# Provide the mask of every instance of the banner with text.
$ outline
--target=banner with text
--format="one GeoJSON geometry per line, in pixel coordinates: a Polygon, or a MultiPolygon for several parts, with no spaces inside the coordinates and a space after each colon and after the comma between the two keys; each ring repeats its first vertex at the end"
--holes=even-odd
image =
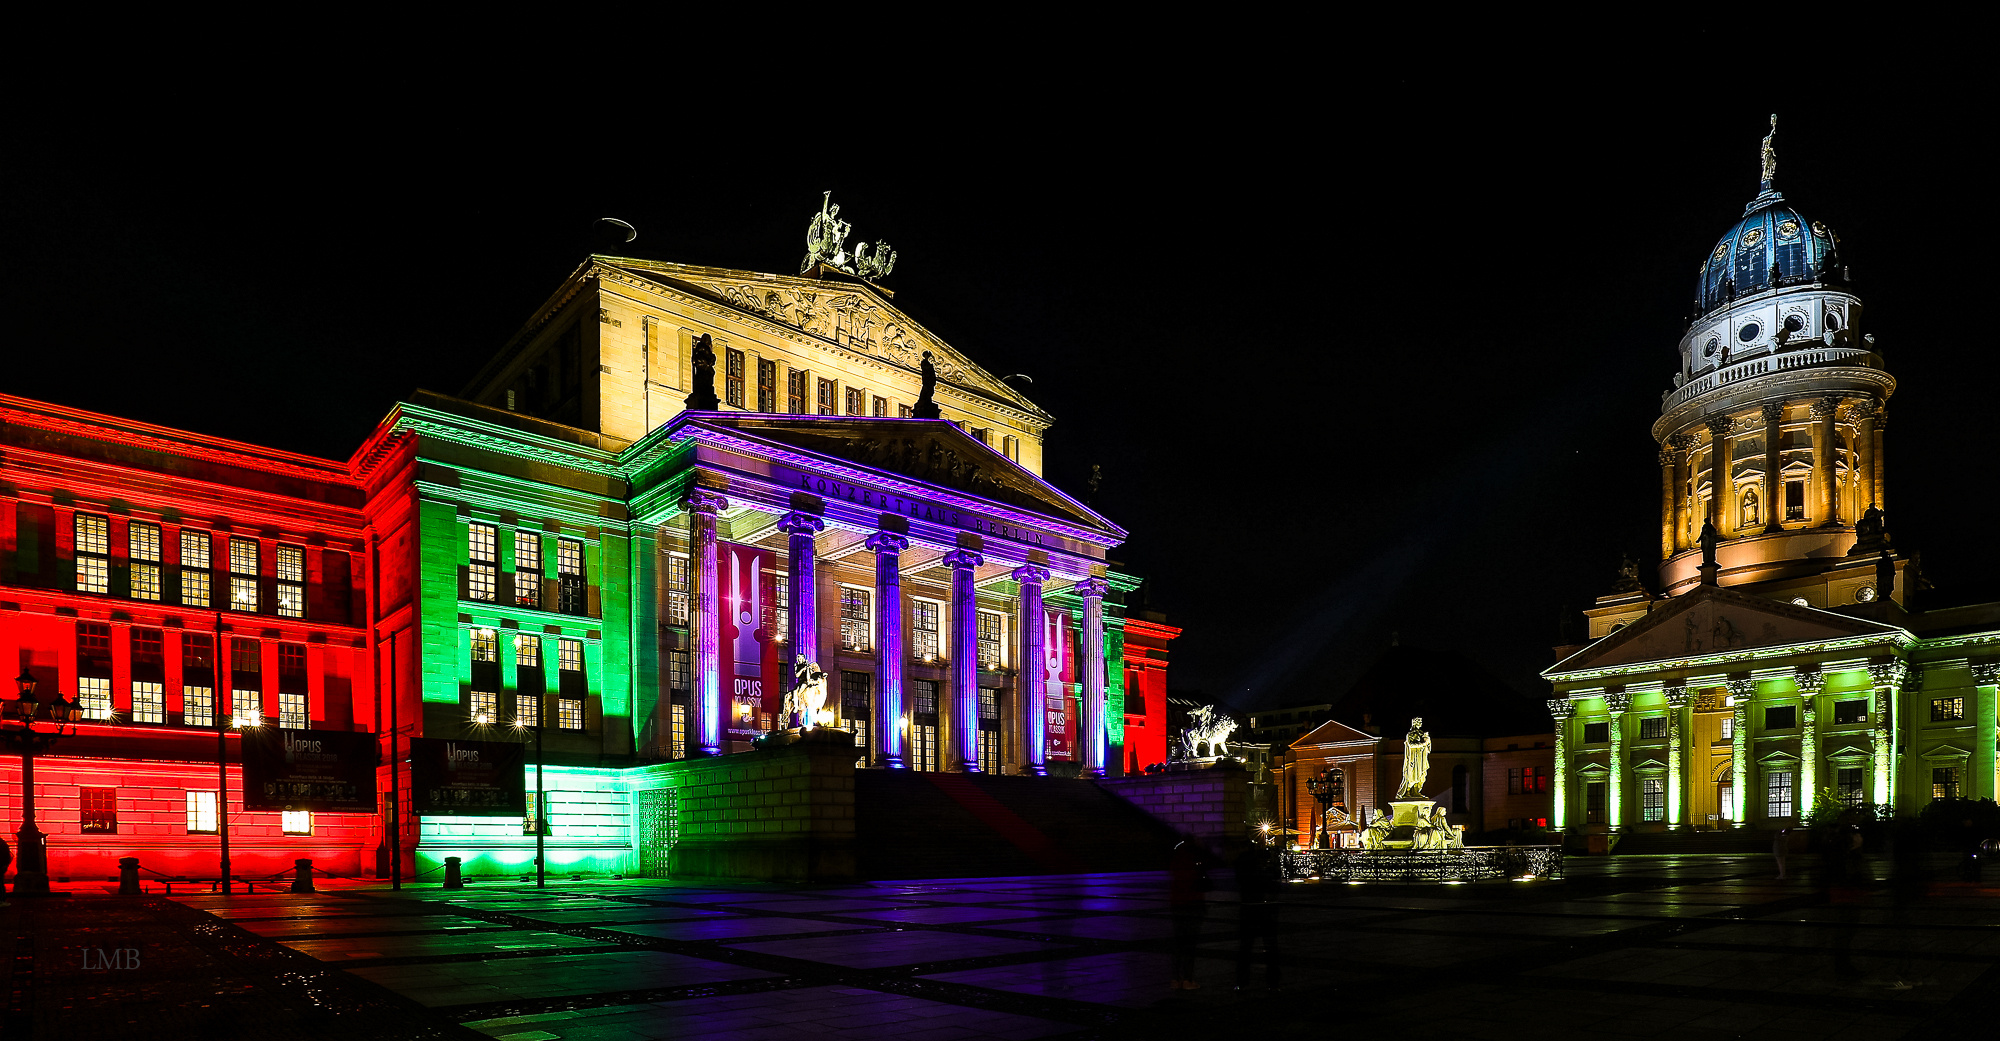
{"type": "Polygon", "coordinates": [[[1076,718],[1074,701],[1069,692],[1069,684],[1074,681],[1074,647],[1068,612],[1048,610],[1044,612],[1043,650],[1044,656],[1046,735],[1045,753],[1049,759],[1068,761],[1073,758],[1072,752],[1076,718]]]}
{"type": "Polygon", "coordinates": [[[412,812],[422,815],[491,816],[523,817],[526,813],[525,774],[525,746],[519,742],[486,742],[423,738],[410,741],[412,812]]]}
{"type": "Polygon", "coordinates": [[[376,813],[377,735],[363,732],[293,730],[266,726],[242,730],[244,807],[251,810],[376,813]]]}
{"type": "Polygon", "coordinates": [[[780,651],[783,634],[777,622],[776,553],[759,547],[719,542],[717,561],[722,669],[733,709],[725,727],[740,740],[760,733],[759,716],[778,717],[785,687],[780,651]]]}

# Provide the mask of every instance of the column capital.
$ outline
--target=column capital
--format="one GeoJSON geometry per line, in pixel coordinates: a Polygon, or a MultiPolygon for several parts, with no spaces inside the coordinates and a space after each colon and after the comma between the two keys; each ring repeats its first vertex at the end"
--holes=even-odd
{"type": "Polygon", "coordinates": [[[793,511],[784,515],[778,522],[777,529],[789,535],[815,535],[823,531],[825,524],[823,518],[817,515],[801,511],[793,511]]]}
{"type": "Polygon", "coordinates": [[[1886,404],[1877,404],[1872,412],[1873,428],[1876,432],[1886,431],[1886,404]]]}
{"type": "Polygon", "coordinates": [[[1105,579],[1092,576],[1081,580],[1072,587],[1072,592],[1079,597],[1086,599],[1101,599],[1108,594],[1111,588],[1105,579]]]}
{"type": "Polygon", "coordinates": [[[979,567],[984,563],[982,555],[976,551],[960,548],[946,553],[942,559],[942,563],[955,570],[969,570],[979,567]]]}
{"type": "Polygon", "coordinates": [[[1823,693],[1825,685],[1825,677],[1823,672],[1819,670],[1800,669],[1795,670],[1794,677],[1795,684],[1799,693],[1806,696],[1815,696],[1823,693]]]}
{"type": "Polygon", "coordinates": [[[1547,700],[1547,705],[1552,716],[1558,722],[1567,720],[1574,714],[1575,704],[1567,698],[1556,698],[1547,700]]]}
{"type": "Polygon", "coordinates": [[[1877,400],[1871,397],[1857,401],[1848,407],[1847,412],[1850,422],[1860,423],[1872,421],[1876,416],[1881,406],[1877,400]]]}
{"type": "Polygon", "coordinates": [[[1763,420],[1768,425],[1776,424],[1782,421],[1786,405],[1782,402],[1766,402],[1761,405],[1760,409],[1763,420]]]}
{"type": "Polygon", "coordinates": [[[1696,442],[1696,438],[1692,433],[1682,432],[1670,436],[1666,443],[1671,447],[1680,451],[1684,452],[1693,447],[1696,442]]]}
{"type": "Polygon", "coordinates": [[[1704,423],[1713,438],[1720,438],[1729,434],[1734,426],[1734,421],[1731,417],[1724,415],[1713,415],[1705,419],[1704,423]]]}
{"type": "Polygon", "coordinates": [[[1817,419],[1827,419],[1834,416],[1844,400],[1842,396],[1835,394],[1820,396],[1811,403],[1811,415],[1817,419]]]}
{"type": "Polygon", "coordinates": [[[1873,683],[1878,686],[1901,687],[1910,679],[1910,670],[1906,663],[1898,661],[1869,665],[1868,671],[1873,683]]]}
{"type": "Polygon", "coordinates": [[[1739,706],[1748,698],[1754,695],[1756,691],[1756,684],[1754,680],[1748,679],[1732,679],[1725,682],[1726,688],[1732,696],[1738,699],[1739,706]]]}
{"type": "Polygon", "coordinates": [[[879,554],[899,554],[908,548],[910,541],[907,536],[895,532],[885,531],[878,531],[867,537],[864,547],[879,554]]]}
{"type": "Polygon", "coordinates": [[[1630,709],[1632,702],[1632,695],[1622,691],[1607,692],[1603,697],[1609,711],[1615,716],[1622,714],[1630,709]]]}
{"type": "Polygon", "coordinates": [[[1668,447],[1662,447],[1658,453],[1658,463],[1664,468],[1671,468],[1677,465],[1680,455],[1679,450],[1668,447]]]}
{"type": "Polygon", "coordinates": [[[682,504],[688,512],[712,516],[718,512],[729,508],[729,502],[723,495],[710,489],[695,487],[688,492],[682,504]]]}
{"type": "Polygon", "coordinates": [[[1971,665],[1971,670],[1976,686],[1993,686],[2000,685],[2000,661],[1991,661],[1987,662],[1976,662],[1971,665]]]}
{"type": "Polygon", "coordinates": [[[1013,569],[1011,576],[1017,583],[1039,585],[1046,582],[1052,575],[1048,568],[1032,564],[1013,569]]]}
{"type": "Polygon", "coordinates": [[[1663,692],[1669,708],[1678,709],[1686,707],[1690,701],[1690,695],[1685,685],[1671,685],[1665,687],[1663,692]]]}

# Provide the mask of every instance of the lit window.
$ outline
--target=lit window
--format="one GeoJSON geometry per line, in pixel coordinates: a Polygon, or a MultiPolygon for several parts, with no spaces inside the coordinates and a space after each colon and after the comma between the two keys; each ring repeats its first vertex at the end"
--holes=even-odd
{"type": "Polygon", "coordinates": [[[77,591],[84,593],[108,593],[108,521],[105,517],[80,513],[75,516],[75,555],[77,591]]]}
{"type": "Polygon", "coordinates": [[[312,812],[303,810],[281,811],[281,830],[283,834],[292,835],[311,835],[313,831],[312,812]]]}
{"type": "Polygon", "coordinates": [[[279,545],[276,552],[277,583],[276,587],[278,615],[285,617],[301,618],[305,616],[305,570],[303,549],[297,546],[279,545]]]}
{"type": "Polygon", "coordinates": [[[117,821],[117,789],[112,787],[81,787],[79,791],[79,808],[80,830],[85,833],[100,834],[116,834],[118,830],[117,821]]]}
{"type": "Polygon", "coordinates": [[[180,533],[181,604],[188,606],[210,607],[211,588],[209,571],[211,556],[211,547],[208,533],[204,531],[183,529],[180,533]]]}
{"type": "Polygon", "coordinates": [[[671,706],[671,736],[669,754],[670,758],[677,759],[685,758],[687,735],[687,706],[676,703],[671,706]]]}
{"type": "Polygon", "coordinates": [[[685,694],[691,690],[691,653],[684,650],[670,650],[668,654],[669,670],[669,688],[671,692],[685,694]]]}
{"type": "Polygon", "coordinates": [[[1959,781],[1960,773],[1959,767],[1937,767],[1932,769],[1932,799],[1955,799],[1959,797],[1960,789],[1959,781]]]}
{"type": "Polygon", "coordinates": [[[536,694],[517,693],[514,698],[516,726],[537,727],[541,725],[540,710],[540,696],[536,694]]]}
{"type": "Polygon", "coordinates": [[[587,614],[587,590],[583,544],[577,540],[559,539],[558,544],[559,613],[579,615],[587,614]]]}
{"type": "Polygon", "coordinates": [[[1641,819],[1648,822],[1664,820],[1664,803],[1665,787],[1664,778],[1643,778],[1642,782],[1641,819]]]}
{"type": "Polygon", "coordinates": [[[263,717],[261,709],[261,691],[255,689],[239,688],[231,692],[233,709],[231,725],[240,728],[259,727],[263,725],[263,717]]]}
{"type": "Polygon", "coordinates": [[[880,396],[874,396],[872,399],[872,415],[875,417],[882,417],[886,418],[888,414],[888,400],[880,396]]]}
{"type": "Polygon", "coordinates": [[[258,545],[254,540],[234,538],[230,539],[230,560],[231,582],[230,610],[253,613],[259,610],[260,599],[257,584],[258,560],[258,545]]]}
{"type": "Polygon", "coordinates": [[[515,531],[515,573],[513,589],[517,605],[539,609],[541,605],[542,591],[542,551],[539,533],[527,531],[515,531]]]}
{"type": "Polygon", "coordinates": [[[977,760],[982,772],[992,774],[999,773],[999,748],[1000,732],[996,729],[981,728],[978,732],[977,760]]]}
{"type": "Polygon", "coordinates": [[[978,719],[982,722],[992,721],[997,722],[999,718],[998,701],[998,690],[994,688],[979,688],[978,719]]]}
{"type": "Polygon", "coordinates": [[[516,668],[540,669],[541,665],[541,642],[538,637],[527,634],[518,634],[514,637],[516,668]]]}
{"type": "Polygon", "coordinates": [[[725,403],[730,406],[739,408],[743,407],[745,399],[745,355],[741,350],[725,348],[725,403]]]}
{"type": "Polygon", "coordinates": [[[1934,722],[1963,720],[1964,716],[1964,697],[1931,699],[1930,719],[1934,722]]]}
{"type": "Polygon", "coordinates": [[[469,714],[473,723],[480,725],[491,725],[498,719],[498,696],[496,692],[480,691],[474,690],[469,693],[469,714]]]}
{"type": "Polygon", "coordinates": [[[583,730],[585,723],[584,700],[579,698],[558,698],[558,729],[583,730]]]}
{"type": "Polygon", "coordinates": [[[787,411],[792,414],[808,414],[809,388],[811,380],[809,371],[795,368],[788,371],[787,397],[787,411]]]}
{"type": "Polygon", "coordinates": [[[871,629],[870,590],[851,586],[841,586],[841,630],[842,650],[867,650],[871,645],[871,629]]]}
{"type": "Polygon", "coordinates": [[[497,578],[497,534],[494,526],[474,523],[469,525],[468,599],[491,601],[496,600],[497,578]]]}
{"type": "Polygon", "coordinates": [[[671,552],[667,559],[667,576],[668,624],[679,627],[686,627],[689,623],[689,561],[687,556],[671,552]]]}
{"type": "Polygon", "coordinates": [[[1651,716],[1640,719],[1640,739],[1653,739],[1666,738],[1668,734],[1668,719],[1664,716],[1651,716]]]}
{"type": "Polygon", "coordinates": [[[842,671],[841,676],[840,709],[841,725],[854,734],[858,755],[857,765],[865,766],[868,743],[869,726],[872,719],[871,689],[872,677],[868,672],[842,671]]]}
{"type": "Polygon", "coordinates": [[[497,634],[491,629],[475,629],[470,632],[472,659],[476,662],[497,662],[497,634]]]}
{"type": "Polygon", "coordinates": [[[821,415],[836,415],[838,412],[835,381],[821,378],[817,380],[817,412],[821,415]]]}
{"type": "Polygon", "coordinates": [[[861,388],[847,387],[845,391],[846,414],[852,416],[861,416],[865,414],[865,393],[861,388]]]}
{"type": "Polygon", "coordinates": [[[1843,724],[1866,723],[1868,716],[1868,702],[1864,699],[1835,702],[1834,724],[1843,724]]]}
{"type": "Polygon", "coordinates": [[[912,653],[918,660],[933,661],[939,658],[939,624],[941,605],[932,601],[912,599],[912,653]]]}
{"type": "Polygon", "coordinates": [[[135,723],[165,723],[165,704],[164,685],[158,682],[136,681],[132,685],[133,696],[132,707],[132,718],[135,723]]]}
{"type": "Polygon", "coordinates": [[[280,717],[279,727],[286,729],[303,730],[310,728],[308,696],[304,694],[281,693],[279,697],[280,717]]]}
{"type": "Polygon", "coordinates": [[[214,692],[212,686],[183,686],[183,699],[182,725],[207,727],[215,725],[214,714],[214,692]]]}
{"type": "Polygon", "coordinates": [[[186,801],[187,813],[186,820],[188,833],[203,833],[212,834],[217,832],[216,795],[215,791],[188,791],[186,801]]]}
{"type": "Polygon", "coordinates": [[[1002,667],[1002,617],[999,613],[982,611],[978,614],[978,654],[982,668],[995,669],[1002,667]]]}
{"type": "Polygon", "coordinates": [[[1721,731],[1720,736],[1722,741],[1728,741],[1733,740],[1734,734],[1734,716],[1724,716],[1721,721],[1721,731]]]}
{"type": "Polygon", "coordinates": [[[1839,804],[1851,808],[1858,808],[1863,805],[1865,800],[1864,783],[1864,769],[1857,767],[1850,768],[1837,768],[1836,773],[1836,790],[1839,804]]]}
{"type": "Polygon", "coordinates": [[[773,360],[758,359],[758,377],[757,410],[761,412],[772,413],[777,411],[777,363],[773,360]]]}
{"type": "Polygon", "coordinates": [[[1790,771],[1774,770],[1767,773],[1767,799],[1766,816],[1771,817],[1788,817],[1793,814],[1794,800],[1793,775],[1790,771]]]}
{"type": "Polygon", "coordinates": [[[559,639],[559,670],[566,672],[582,672],[584,666],[582,641],[569,639],[559,639]]]}
{"type": "Polygon", "coordinates": [[[913,407],[910,405],[898,403],[898,418],[913,418],[913,407]]]}
{"type": "Polygon", "coordinates": [[[162,595],[161,568],[161,544],[160,529],[157,525],[135,521],[128,526],[128,553],[130,560],[130,596],[135,599],[158,601],[162,595]]]}
{"type": "Polygon", "coordinates": [[[110,679],[99,677],[78,677],[76,681],[78,686],[77,709],[84,720],[111,720],[113,713],[110,684],[110,679]]]}

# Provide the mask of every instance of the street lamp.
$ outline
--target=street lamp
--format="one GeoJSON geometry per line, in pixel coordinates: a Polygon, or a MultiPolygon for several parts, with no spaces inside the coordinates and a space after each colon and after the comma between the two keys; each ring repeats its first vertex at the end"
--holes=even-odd
{"type": "Polygon", "coordinates": [[[1306,786],[1319,808],[1315,821],[1313,848],[1328,848],[1330,837],[1326,830],[1326,814],[1335,802],[1343,801],[1344,794],[1342,790],[1344,778],[1339,774],[1338,768],[1328,767],[1321,774],[1307,778],[1306,786]]]}
{"type": "Polygon", "coordinates": [[[14,892],[15,896],[45,896],[49,894],[45,841],[35,822],[33,757],[61,738],[75,734],[73,715],[76,705],[59,694],[48,706],[49,727],[37,728],[43,706],[35,696],[37,680],[25,666],[20,676],[16,678],[17,696],[0,706],[0,722],[10,724],[0,728],[8,743],[22,755],[22,822],[17,835],[18,864],[14,892]]]}
{"type": "Polygon", "coordinates": [[[517,729],[532,730],[534,735],[536,782],[533,824],[536,843],[536,878],[538,887],[546,887],[545,849],[546,817],[543,782],[542,725],[543,698],[538,696],[536,702],[534,723],[528,723],[517,713],[515,724],[517,729]]]}

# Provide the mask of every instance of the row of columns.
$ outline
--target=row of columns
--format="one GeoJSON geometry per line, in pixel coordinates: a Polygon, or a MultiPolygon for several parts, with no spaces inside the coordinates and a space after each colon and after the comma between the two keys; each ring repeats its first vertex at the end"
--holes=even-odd
{"type": "MultiPolygon", "coordinates": [[[[716,587],[716,515],[729,507],[725,497],[706,489],[696,489],[683,500],[690,519],[690,578],[696,587],[691,605],[691,664],[702,754],[722,754],[722,705],[716,587]]],[[[910,765],[900,722],[905,711],[900,556],[911,544],[906,534],[885,527],[869,535],[864,546],[875,553],[876,660],[871,751],[885,768],[904,769],[910,765]]],[[[945,554],[942,563],[952,571],[951,655],[954,702],[954,770],[979,773],[978,615],[975,576],[985,559],[979,551],[962,545],[945,554]]],[[[1032,775],[1046,776],[1045,611],[1041,593],[1052,572],[1031,562],[1010,572],[1020,588],[1017,618],[1020,646],[1016,689],[1024,768],[1032,775]]],[[[1106,776],[1104,625],[1102,602],[1110,587],[1104,579],[1089,576],[1072,589],[1085,605],[1079,663],[1084,676],[1082,762],[1086,776],[1106,776]]],[[[819,662],[816,608],[816,537],[825,529],[824,519],[810,512],[792,511],[781,518],[777,528],[788,535],[789,635],[794,655],[819,662]]]]}
{"type": "MultiPolygon", "coordinates": [[[[1700,442],[1691,432],[1672,435],[1662,444],[1658,457],[1662,472],[1662,559],[1693,546],[1684,520],[1703,519],[1725,534],[1752,534],[1730,511],[1737,509],[1729,439],[1737,424],[1732,417],[1720,415],[1706,419],[1710,449],[1708,475],[1711,492],[1706,510],[1698,518],[1682,511],[1695,506],[1684,490],[1692,474],[1692,451],[1700,442]]],[[[1847,406],[1847,419],[1855,430],[1853,480],[1858,484],[1860,509],[1871,503],[1885,510],[1882,438],[1886,425],[1885,409],[1879,401],[1869,399],[1847,406]]],[[[1823,527],[1841,524],[1838,484],[1835,478],[1836,451],[1835,423],[1845,399],[1839,395],[1826,395],[1812,400],[1810,410],[1816,425],[1813,440],[1814,472],[1820,483],[1815,522],[1823,527]]],[[[1761,488],[1761,533],[1782,531],[1783,491],[1781,437],[1786,402],[1765,402],[1760,408],[1764,445],[1764,473],[1761,488]]]]}

